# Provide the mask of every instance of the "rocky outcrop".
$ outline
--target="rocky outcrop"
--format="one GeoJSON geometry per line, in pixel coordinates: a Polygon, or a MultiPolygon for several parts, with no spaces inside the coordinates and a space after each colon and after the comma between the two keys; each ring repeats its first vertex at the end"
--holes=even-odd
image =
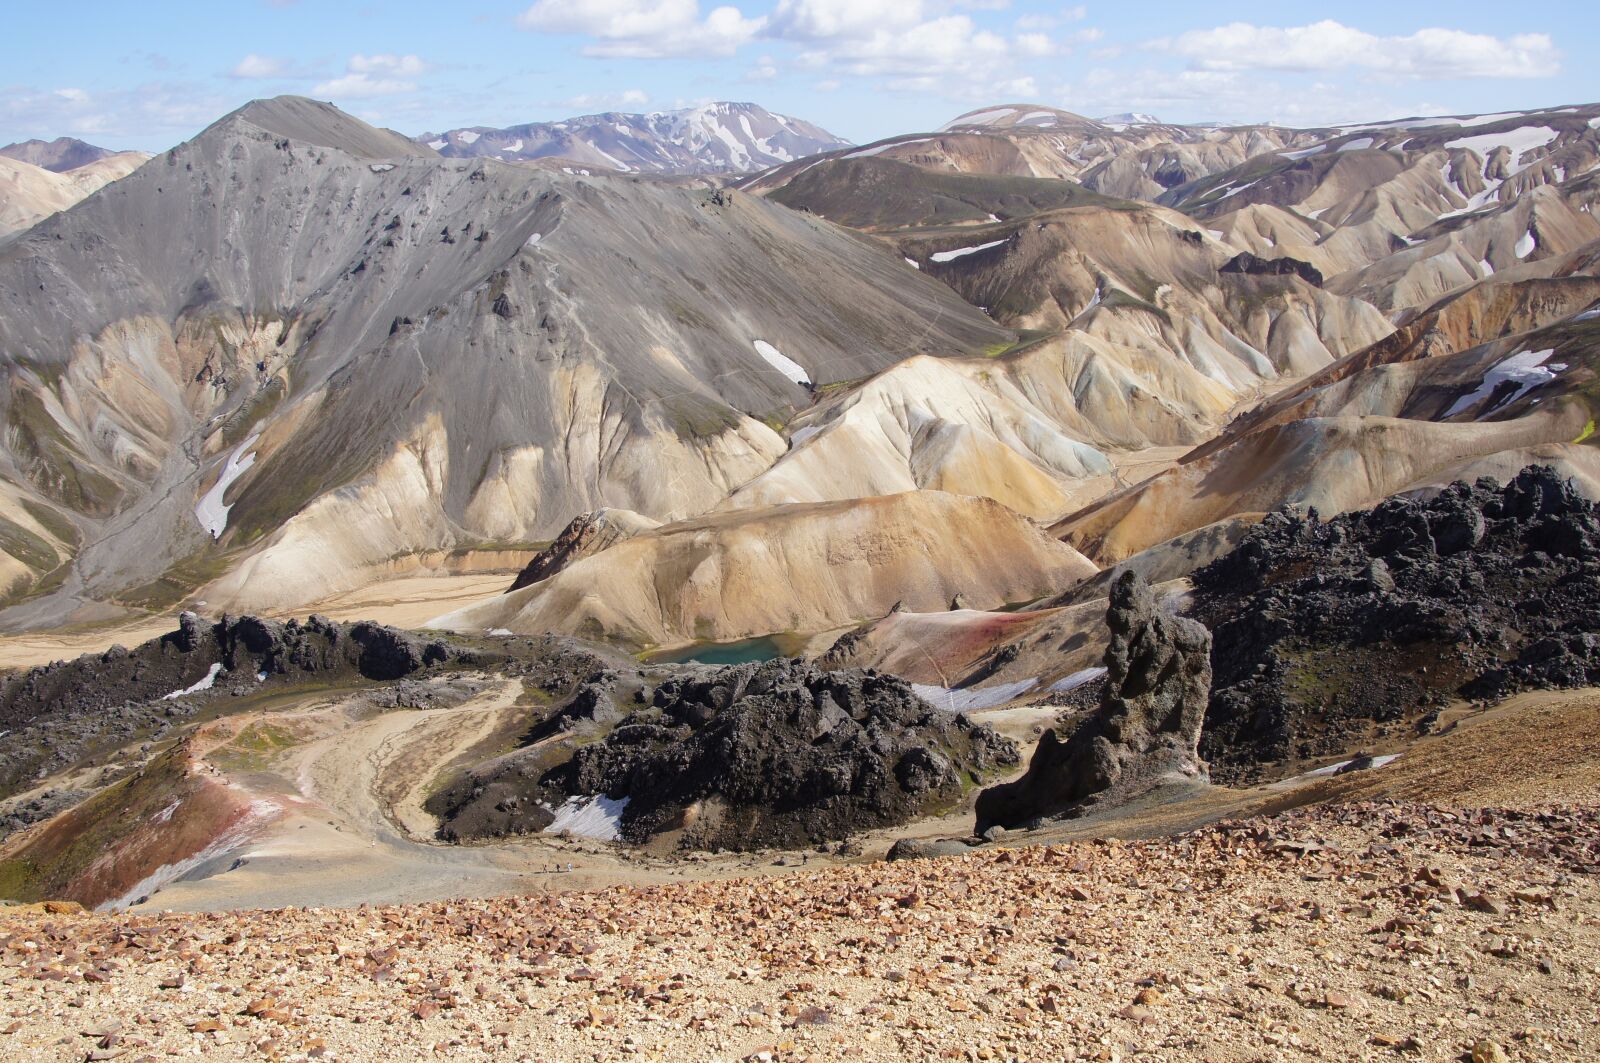
{"type": "Polygon", "coordinates": [[[680,831],[684,847],[736,849],[807,846],[845,838],[859,831],[898,824],[950,808],[988,771],[1018,762],[1016,746],[987,727],[930,707],[897,677],[857,670],[830,672],[797,660],[704,669],[669,679],[601,740],[578,746],[569,760],[533,778],[528,760],[501,759],[490,773],[464,779],[429,805],[441,818],[446,839],[544,830],[553,820],[549,807],[577,798],[621,802],[620,836],[639,843],[664,832],[680,831]]]}
{"type": "Polygon", "coordinates": [[[0,751],[0,797],[12,792],[43,768],[59,768],[103,744],[122,744],[142,736],[156,736],[192,714],[202,700],[256,689],[260,684],[287,678],[395,680],[440,665],[467,666],[483,662],[477,650],[445,637],[426,637],[368,622],[345,624],[314,615],[304,622],[228,616],[214,622],[185,611],[175,631],[131,649],[120,647],[0,677],[0,731],[7,734],[0,751]]]}
{"type": "Polygon", "coordinates": [[[1219,272],[1266,276],[1297,276],[1316,287],[1321,287],[1324,279],[1320,271],[1309,263],[1285,256],[1270,258],[1259,257],[1249,252],[1241,252],[1221,267],[1219,272]]]}
{"type": "Polygon", "coordinates": [[[1275,512],[1250,531],[1237,549],[1196,573],[1192,613],[1213,629],[1215,678],[1201,751],[1229,782],[1289,773],[1297,761],[1345,756],[1383,740],[1410,737],[1447,703],[1464,698],[1498,698],[1522,689],[1600,684],[1600,599],[1593,592],[1600,574],[1600,511],[1548,466],[1528,467],[1503,487],[1491,479],[1453,483],[1431,498],[1392,498],[1370,510],[1321,521],[1316,513],[1275,512]]]}
{"type": "Polygon", "coordinates": [[[1165,612],[1141,576],[1127,571],[1113,585],[1107,617],[1110,639],[1104,659],[1108,673],[1100,707],[1065,738],[1052,729],[1043,735],[1026,774],[1018,781],[985,790],[977,802],[979,832],[992,825],[1012,827],[1123,801],[1172,778],[1206,779],[1206,768],[1197,751],[1211,680],[1211,635],[1200,623],[1165,612]]]}
{"type": "Polygon", "coordinates": [[[593,554],[642,532],[660,526],[659,522],[628,510],[604,509],[579,515],[544,549],[528,563],[507,590],[514,591],[546,579],[575,561],[593,554]]]}

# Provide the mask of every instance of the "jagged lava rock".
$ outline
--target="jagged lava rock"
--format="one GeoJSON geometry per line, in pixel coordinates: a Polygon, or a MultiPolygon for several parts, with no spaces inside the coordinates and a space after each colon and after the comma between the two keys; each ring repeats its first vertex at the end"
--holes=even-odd
{"type": "MultiPolygon", "coordinates": [[[[659,684],[646,705],[622,719],[602,740],[578,747],[569,761],[548,770],[538,782],[538,794],[548,805],[572,797],[603,796],[627,802],[620,821],[622,838],[639,843],[665,831],[681,830],[684,847],[744,850],[765,847],[798,847],[847,838],[855,832],[902,823],[952,807],[984,773],[1019,761],[1016,745],[987,727],[928,705],[900,678],[865,670],[828,671],[795,659],[700,670],[659,684]]],[[[473,800],[529,809],[529,821],[513,829],[542,829],[551,819],[529,796],[505,792],[511,776],[466,781],[459,789],[456,808],[440,808],[446,831],[471,817],[473,800]]]]}
{"type": "Polygon", "coordinates": [[[574,562],[642,532],[660,526],[660,522],[629,510],[609,508],[580,514],[544,549],[531,559],[507,590],[514,591],[547,578],[574,562]]]}
{"type": "Polygon", "coordinates": [[[1452,700],[1499,698],[1524,689],[1573,687],[1600,684],[1600,522],[1596,508],[1548,466],[1530,466],[1503,487],[1491,479],[1450,484],[1431,498],[1394,497],[1373,508],[1323,521],[1314,513],[1274,512],[1249,532],[1237,549],[1195,573],[1191,614],[1213,628],[1215,677],[1201,750],[1223,781],[1249,781],[1297,770],[1295,762],[1350,754],[1379,740],[1408,738],[1452,700]]]}
{"type": "Polygon", "coordinates": [[[1107,616],[1110,638],[1104,660],[1108,671],[1100,708],[1064,739],[1053,729],[1045,733],[1023,778],[984,791],[977,804],[979,832],[993,825],[1011,827],[1125,800],[1172,778],[1206,779],[1206,769],[1197,749],[1211,682],[1210,633],[1197,622],[1165,612],[1142,577],[1129,570],[1113,584],[1107,616]]]}

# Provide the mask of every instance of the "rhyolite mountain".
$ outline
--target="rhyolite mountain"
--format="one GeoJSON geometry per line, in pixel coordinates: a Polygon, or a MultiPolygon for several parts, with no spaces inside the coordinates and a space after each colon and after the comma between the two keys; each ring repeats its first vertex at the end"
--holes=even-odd
{"type": "MultiPolygon", "coordinates": [[[[943,130],[800,158],[720,190],[555,161],[536,167],[501,161],[484,135],[420,142],[296,97],[254,103],[0,249],[0,337],[7,429],[0,452],[0,575],[11,599],[0,625],[35,627],[190,601],[212,609],[291,609],[390,575],[488,551],[512,568],[583,515],[605,510],[637,534],[585,548],[535,584],[458,612],[442,623],[600,634],[637,645],[820,629],[873,620],[900,605],[1072,596],[1090,567],[1126,561],[1177,576],[1203,562],[1263,511],[1306,500],[1333,514],[1477,465],[1507,475],[1535,456],[1577,475],[1590,469],[1590,342],[1600,240],[1595,106],[1309,130],[1104,122],[1025,104],[974,111],[943,130]],[[1004,566],[964,562],[959,537],[1016,545],[1004,566]],[[1473,398],[1488,380],[1506,384],[1493,401],[1473,398]]],[[[697,112],[744,130],[741,115],[697,112]]]]}
{"type": "Polygon", "coordinates": [[[109,149],[97,146],[75,138],[61,137],[48,141],[34,139],[13,143],[0,147],[0,156],[31,164],[53,172],[67,172],[119,153],[109,149]]]}
{"type": "Polygon", "coordinates": [[[0,374],[6,429],[0,472],[4,585],[31,595],[0,623],[48,623],[107,614],[107,602],[136,606],[170,602],[208,583],[207,602],[285,606],[364,581],[398,559],[481,544],[523,544],[553,537],[579,512],[614,505],[666,520],[702,511],[772,463],[788,446],[775,428],[819,387],[869,376],[912,354],[975,355],[1014,336],[873,241],[755,196],[561,174],[484,159],[449,159],[397,133],[368,126],[323,103],[286,97],[250,104],[0,250],[0,374]]]}

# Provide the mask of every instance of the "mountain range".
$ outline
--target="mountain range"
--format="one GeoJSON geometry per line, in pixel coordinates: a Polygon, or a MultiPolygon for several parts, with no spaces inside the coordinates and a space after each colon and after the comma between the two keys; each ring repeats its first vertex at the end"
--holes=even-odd
{"type": "Polygon", "coordinates": [[[105,185],[131,172],[150,157],[140,152],[115,153],[79,141],[63,138],[52,142],[31,141],[0,148],[0,242],[11,234],[28,229],[45,217],[72,205],[105,185]]]}
{"type": "MultiPolygon", "coordinates": [[[[1128,966],[1103,1045],[1144,1041],[1159,1011],[1262,1008],[1264,1032],[1366,1021],[1409,1031],[1391,987],[1441,938],[1485,979],[1515,959],[1517,994],[1587,1015],[1534,961],[1533,940],[1593,941],[1595,718],[1600,708],[1600,434],[1600,103],[1306,128],[1174,124],[1137,112],[1094,119],[1035,104],[997,104],[862,146],[746,104],[409,136],[299,96],[251,102],[149,160],[117,154],[60,172],[1,158],[14,230],[0,248],[0,897],[121,908],[368,908],[384,926],[414,928],[423,909],[452,927],[427,949],[504,934],[526,994],[584,994],[577,1024],[622,1035],[603,1016],[677,1002],[691,976],[637,971],[614,907],[578,925],[587,886],[658,891],[667,881],[843,865],[829,904],[895,972],[855,1016],[965,971],[989,1019],[1003,997],[1014,1028],[1044,1028],[1104,992],[1104,977],[1063,989],[1144,916],[1103,916],[1108,897],[1168,882],[1179,928],[1202,896],[1237,927],[1236,954],[1204,940],[1205,984],[1164,953],[1128,966]],[[982,860],[1020,877],[1001,930],[963,908],[982,860]],[[1079,884],[1048,895],[1049,934],[1025,945],[1007,937],[1044,863],[1079,884]],[[898,953],[904,926],[927,928],[929,882],[956,899],[935,952],[898,953]],[[418,902],[550,890],[536,916],[418,902]],[[1333,933],[1364,968],[1341,988],[1308,985],[1333,933]],[[1270,980],[1253,963],[1297,928],[1312,942],[1270,980]],[[877,857],[916,859],[927,880],[886,893],[877,857]],[[1004,987],[982,981],[1019,944],[1030,957],[1004,987]],[[1084,838],[1152,837],[1149,850],[1084,838]],[[1252,894],[1230,877],[1249,853],[1252,894]]],[[[325,916],[331,942],[290,946],[399,1001],[401,1027],[433,1030],[451,985],[412,971],[343,912],[325,916]]],[[[148,990],[185,1013],[170,1042],[279,1009],[231,982],[225,995],[148,990]]],[[[74,995],[131,976],[65,938],[0,931],[0,949],[56,947],[74,995]]],[[[803,1038],[835,1021],[769,1001],[737,1028],[803,1038]]],[[[740,960],[738,979],[790,969],[797,936],[785,930],[740,960]]],[[[783,904],[700,912],[760,935],[783,904]]],[[[1522,1030],[1546,1021],[1507,992],[1477,1002],[1522,1030]]],[[[19,1003],[14,1033],[50,1045],[45,1004],[19,1003]]],[[[163,986],[216,985],[205,960],[160,973],[163,986]]],[[[688,1054],[744,1056],[768,1042],[707,1042],[688,1054]]],[[[638,948],[682,944],[674,927],[651,927],[638,948]]],[[[1435,996],[1472,990],[1464,973],[1428,983],[1435,996]]]]}
{"type": "Polygon", "coordinates": [[[118,153],[74,138],[60,137],[48,142],[36,139],[14,143],[0,147],[0,156],[31,164],[50,171],[60,173],[78,169],[92,163],[100,161],[118,153]]]}
{"type": "MultiPolygon", "coordinates": [[[[791,160],[721,190],[642,185],[500,161],[482,136],[459,158],[302,99],[254,103],[17,239],[0,256],[8,425],[5,456],[7,625],[55,624],[190,599],[228,608],[291,608],[442,556],[511,556],[604,506],[662,523],[725,513],[698,537],[724,538],[772,508],[933,490],[990,498],[1039,521],[1103,564],[1236,514],[1312,497],[1327,510],[1368,503],[1419,478],[1512,449],[1571,440],[1551,392],[1518,397],[1545,409],[1501,408],[1484,426],[1443,425],[1451,447],[1417,447],[1433,464],[1385,462],[1351,481],[1303,476],[1316,463],[1351,461],[1397,430],[1431,438],[1431,416],[1378,430],[1377,409],[1276,419],[1253,434],[1236,417],[1252,398],[1325,373],[1383,372],[1426,349],[1429,366],[1484,342],[1550,326],[1582,307],[1593,250],[1597,106],[1312,130],[1107,123],[1026,104],[969,112],[945,129],[791,160]],[[1177,500],[1197,471],[1222,460],[1238,488],[1177,500]],[[1200,449],[1163,471],[1137,455],[1176,446],[1200,449]],[[1309,431],[1286,466],[1267,440],[1309,431]],[[1129,487],[1127,467],[1157,474],[1129,487]]],[[[727,638],[768,633],[706,617],[673,625],[631,614],[592,621],[654,641],[704,628],[727,638]]],[[[795,606],[832,626],[865,618],[869,605],[795,606]]],[[[677,129],[742,113],[720,106],[652,120],[677,129]]]]}
{"type": "Polygon", "coordinates": [[[469,127],[424,134],[416,139],[450,158],[492,157],[504,161],[545,161],[566,167],[626,173],[748,173],[849,144],[811,123],[771,112],[753,103],[716,102],[686,109],[638,114],[612,112],[505,128],[469,127]]]}

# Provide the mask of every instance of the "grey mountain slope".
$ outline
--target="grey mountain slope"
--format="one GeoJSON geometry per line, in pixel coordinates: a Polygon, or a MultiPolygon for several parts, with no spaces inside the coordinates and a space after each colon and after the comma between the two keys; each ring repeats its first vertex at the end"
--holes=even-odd
{"type": "Polygon", "coordinates": [[[305,144],[338,149],[356,157],[383,159],[405,156],[431,157],[436,153],[396,131],[374,127],[354,120],[331,104],[295,96],[281,96],[276,98],[253,101],[223,119],[242,118],[259,128],[305,144]]]}
{"type": "Polygon", "coordinates": [[[786,444],[760,419],[809,402],[809,395],[759,354],[753,341],[771,343],[819,383],[862,378],[914,354],[972,354],[1009,336],[952,293],[865,238],[753,197],[602,178],[576,178],[483,160],[447,160],[311,101],[281,99],[247,107],[0,250],[0,369],[8,430],[0,457],[0,515],[29,536],[30,550],[6,551],[13,594],[55,568],[43,591],[0,617],[12,627],[82,616],[85,601],[160,599],[214,575],[213,603],[287,604],[361,581],[364,570],[424,551],[549,538],[579,512],[615,505],[667,520],[706,509],[777,459],[786,444]],[[220,541],[211,543],[192,510],[245,441],[256,460],[223,497],[233,508],[220,541]]]}

